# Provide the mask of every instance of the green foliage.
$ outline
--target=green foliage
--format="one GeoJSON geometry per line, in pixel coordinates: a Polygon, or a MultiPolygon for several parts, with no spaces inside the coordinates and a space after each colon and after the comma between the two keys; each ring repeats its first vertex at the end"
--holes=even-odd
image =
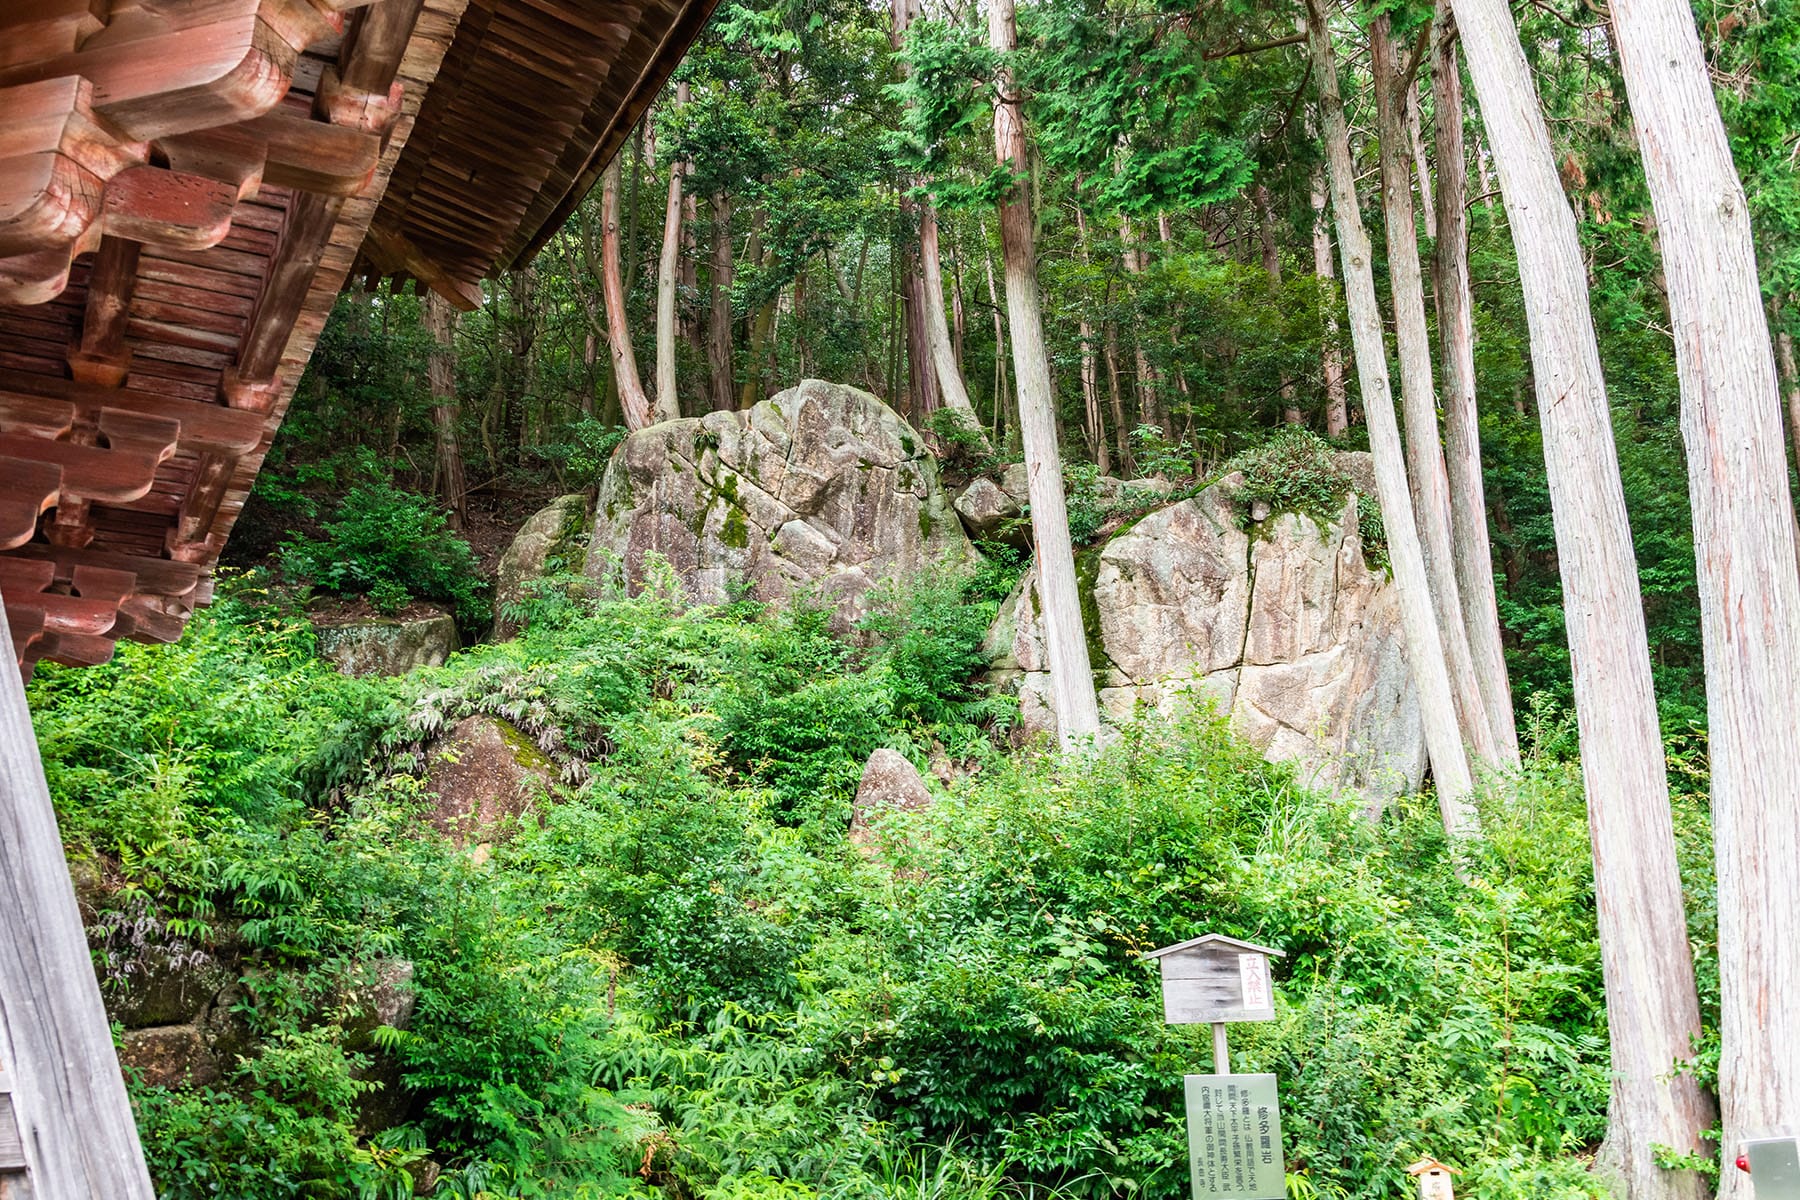
{"type": "MultiPolygon", "coordinates": [[[[523,636],[409,680],[341,680],[310,657],[303,625],[251,586],[237,585],[174,647],[128,647],[102,668],[42,671],[31,691],[58,809],[76,852],[108,863],[102,927],[120,979],[148,955],[241,946],[239,1015],[255,1039],[220,1083],[190,1092],[133,1084],[142,1129],[163,1195],[400,1196],[428,1158],[451,1196],[939,1197],[1185,1195],[1180,1076],[1207,1062],[1203,1031],[1164,1026],[1143,951],[1206,928],[1280,945],[1277,1021],[1235,1034],[1236,1067],[1280,1073],[1295,1194],[1387,1198],[1412,1157],[1454,1145],[1472,1191],[1502,1200],[1598,1195],[1576,1156],[1603,1133],[1608,1083],[1585,819],[1574,764],[1543,757],[1481,804],[1486,838],[1465,848],[1457,878],[1430,798],[1404,798],[1371,823],[1352,800],[1313,796],[1241,743],[1203,705],[1179,721],[1140,720],[1081,761],[1000,752],[981,732],[1005,719],[970,679],[974,644],[1017,562],[876,597],[856,647],[833,636],[823,609],[678,608],[655,586],[634,599],[549,585],[523,636]],[[430,834],[419,817],[426,739],[477,712],[512,721],[562,782],[530,818],[493,837],[488,862],[430,834]],[[866,752],[885,742],[913,755],[940,744],[970,772],[930,809],[873,816],[873,860],[846,846],[847,799],[866,752]],[[388,957],[411,962],[417,1011],[406,1030],[366,1029],[345,999],[388,957]]],[[[1680,798],[1676,818],[1697,898],[1707,892],[1704,802],[1680,798]]],[[[1556,746],[1555,716],[1541,709],[1533,745],[1556,746]]],[[[1711,939],[1710,910],[1697,900],[1695,937],[1711,939]]]]}
{"type": "Polygon", "coordinates": [[[430,600],[448,604],[464,628],[478,629],[492,619],[491,605],[473,552],[467,542],[450,529],[442,512],[428,500],[378,479],[355,484],[346,494],[319,539],[298,537],[283,545],[283,568],[291,577],[340,595],[365,595],[382,612],[395,613],[414,600],[430,600]]]}
{"type": "Polygon", "coordinates": [[[1240,503],[1264,502],[1275,512],[1296,511],[1321,522],[1334,521],[1341,513],[1346,496],[1354,489],[1354,481],[1336,460],[1334,448],[1322,438],[1302,428],[1289,427],[1276,432],[1264,444],[1236,455],[1223,466],[1226,473],[1240,472],[1244,479],[1234,492],[1240,503]]]}
{"type": "Polygon", "coordinates": [[[1176,478],[1192,474],[1194,459],[1192,449],[1185,441],[1171,442],[1159,426],[1141,423],[1132,429],[1129,436],[1134,458],[1142,475],[1176,478]]]}
{"type": "Polygon", "coordinates": [[[945,406],[933,411],[927,419],[926,426],[936,439],[941,458],[979,472],[991,469],[995,461],[986,433],[961,410],[945,406]]]}

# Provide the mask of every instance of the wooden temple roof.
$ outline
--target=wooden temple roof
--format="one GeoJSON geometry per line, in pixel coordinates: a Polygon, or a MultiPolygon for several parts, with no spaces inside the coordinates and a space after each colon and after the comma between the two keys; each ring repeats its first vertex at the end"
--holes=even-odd
{"type": "Polygon", "coordinates": [[[172,641],[211,592],[211,571],[248,494],[339,289],[353,270],[420,281],[465,308],[479,303],[481,278],[529,259],[583,198],[707,19],[713,0],[6,0],[0,7],[0,592],[20,664],[104,662],[117,639],[172,641]]]}

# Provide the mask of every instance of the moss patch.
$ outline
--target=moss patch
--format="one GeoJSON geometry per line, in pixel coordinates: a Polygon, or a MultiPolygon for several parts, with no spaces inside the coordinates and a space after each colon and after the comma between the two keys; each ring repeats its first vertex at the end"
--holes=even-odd
{"type": "Polygon", "coordinates": [[[728,511],[721,531],[720,538],[724,545],[734,549],[743,549],[748,545],[747,524],[744,510],[733,504],[728,511]]]}
{"type": "Polygon", "coordinates": [[[545,754],[536,743],[515,726],[506,720],[493,718],[499,734],[520,766],[533,771],[540,772],[550,778],[555,778],[559,772],[555,762],[545,754]]]}

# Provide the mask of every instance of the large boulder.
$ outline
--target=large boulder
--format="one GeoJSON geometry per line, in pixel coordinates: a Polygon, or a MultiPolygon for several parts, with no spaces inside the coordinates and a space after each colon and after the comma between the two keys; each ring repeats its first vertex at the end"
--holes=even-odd
{"type": "Polygon", "coordinates": [[[433,802],[427,819],[440,832],[462,846],[476,845],[480,849],[508,820],[522,818],[548,792],[556,775],[553,764],[523,732],[502,720],[476,714],[458,722],[427,751],[425,789],[433,802]]]}
{"type": "Polygon", "coordinates": [[[319,654],[347,676],[401,675],[418,668],[442,666],[460,644],[454,619],[447,613],[436,612],[416,618],[372,620],[341,624],[318,624],[315,629],[319,654]]]}
{"type": "Polygon", "coordinates": [[[527,583],[551,572],[552,567],[579,572],[585,555],[590,507],[586,495],[577,493],[559,497],[531,517],[519,531],[500,559],[497,570],[494,605],[496,617],[494,636],[500,640],[517,632],[517,622],[507,617],[507,610],[525,599],[527,583]]]}
{"type": "MultiPolygon", "coordinates": [[[[1103,709],[1115,719],[1128,718],[1140,703],[1163,708],[1209,699],[1273,760],[1294,762],[1303,781],[1325,789],[1354,789],[1376,801],[1418,787],[1426,763],[1419,703],[1405,659],[1397,596],[1386,575],[1365,564],[1353,493],[1336,519],[1323,525],[1302,513],[1282,512],[1254,524],[1232,499],[1229,480],[1136,521],[1078,563],[1090,628],[1090,650],[1103,709]]],[[[1054,713],[1038,616],[1034,574],[1029,573],[998,615],[986,641],[994,679],[1016,685],[1021,703],[1021,727],[1029,732],[1054,729],[1054,713]]]]}
{"type": "Polygon", "coordinates": [[[599,489],[586,572],[602,581],[621,569],[632,588],[645,583],[647,559],[657,554],[668,562],[690,602],[721,603],[741,594],[771,602],[811,588],[834,609],[834,625],[845,630],[867,611],[866,593],[882,579],[907,577],[929,564],[967,559],[975,554],[941,484],[935,460],[910,426],[874,395],[841,385],[809,379],[743,412],[723,412],[662,423],[630,434],[614,453],[599,489]]]}

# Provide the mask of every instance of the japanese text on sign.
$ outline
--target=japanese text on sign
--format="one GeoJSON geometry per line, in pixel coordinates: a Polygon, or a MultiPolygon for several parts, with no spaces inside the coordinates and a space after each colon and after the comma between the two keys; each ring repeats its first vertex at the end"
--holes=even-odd
{"type": "Polygon", "coordinates": [[[1285,1176],[1275,1075],[1185,1075],[1192,1187],[1195,1200],[1285,1200],[1285,1176]]]}

